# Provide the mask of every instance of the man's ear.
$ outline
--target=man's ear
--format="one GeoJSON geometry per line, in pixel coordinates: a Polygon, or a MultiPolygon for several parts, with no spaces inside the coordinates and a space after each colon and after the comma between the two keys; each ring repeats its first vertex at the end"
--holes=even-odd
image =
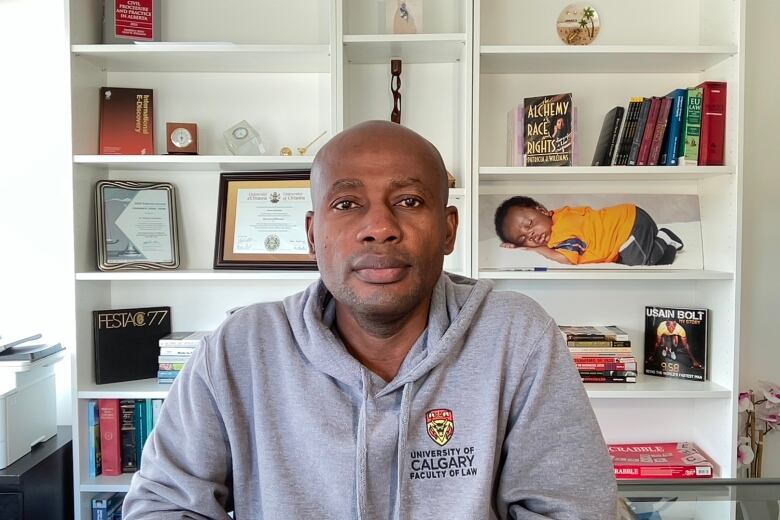
{"type": "Polygon", "coordinates": [[[447,255],[451,254],[454,249],[459,218],[457,208],[454,206],[449,206],[445,208],[445,231],[444,254],[447,255]]]}
{"type": "Polygon", "coordinates": [[[307,211],[305,218],[305,226],[306,232],[309,251],[309,255],[314,258],[316,258],[313,223],[314,213],[313,211],[307,211]]]}

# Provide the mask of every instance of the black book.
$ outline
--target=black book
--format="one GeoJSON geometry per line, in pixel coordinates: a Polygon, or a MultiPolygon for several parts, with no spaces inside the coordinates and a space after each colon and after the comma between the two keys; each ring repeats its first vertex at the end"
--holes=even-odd
{"type": "Polygon", "coordinates": [[[621,106],[616,106],[608,112],[605,116],[592,162],[592,166],[606,166],[612,164],[612,159],[616,149],[618,136],[625,109],[621,106]]]}
{"type": "Polygon", "coordinates": [[[706,381],[707,352],[708,348],[708,336],[707,332],[708,310],[704,309],[647,306],[645,314],[645,355],[644,374],[697,381],[706,381]]]}
{"type": "Polygon", "coordinates": [[[652,98],[644,98],[640,109],[639,116],[631,145],[627,164],[634,167],[637,163],[646,124],[647,124],[648,119],[652,102],[652,98]]]}
{"type": "Polygon", "coordinates": [[[635,97],[630,100],[628,109],[626,114],[624,126],[620,139],[615,161],[615,165],[627,165],[628,161],[628,157],[630,150],[643,99],[640,97],[635,97]]]}
{"type": "Polygon", "coordinates": [[[60,351],[65,350],[59,342],[54,344],[36,344],[11,347],[0,353],[0,362],[5,361],[36,361],[60,351]]]}
{"type": "Polygon", "coordinates": [[[122,473],[134,473],[138,468],[136,429],[136,404],[135,400],[129,399],[119,401],[121,413],[120,431],[121,433],[121,451],[122,473]]]}
{"type": "Polygon", "coordinates": [[[101,384],[151,378],[156,378],[158,369],[159,339],[171,333],[171,314],[170,307],[140,308],[93,311],[93,340],[95,352],[95,379],[97,384],[101,384]]]}

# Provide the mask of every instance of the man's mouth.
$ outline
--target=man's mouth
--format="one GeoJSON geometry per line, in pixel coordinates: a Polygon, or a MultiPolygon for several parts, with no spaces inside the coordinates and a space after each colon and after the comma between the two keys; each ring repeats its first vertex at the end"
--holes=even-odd
{"type": "Polygon", "coordinates": [[[360,256],[353,265],[353,270],[359,279],[367,283],[376,284],[386,284],[398,282],[406,276],[411,265],[399,258],[385,255],[371,255],[360,256]]]}

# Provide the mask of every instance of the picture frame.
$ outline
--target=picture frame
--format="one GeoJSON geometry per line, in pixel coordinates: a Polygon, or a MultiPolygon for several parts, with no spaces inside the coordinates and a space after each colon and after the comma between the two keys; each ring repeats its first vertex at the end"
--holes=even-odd
{"type": "Polygon", "coordinates": [[[97,182],[95,188],[96,235],[97,267],[102,271],[138,269],[142,270],[177,269],[180,263],[175,188],[171,183],[103,180],[97,182]]]}
{"type": "Polygon", "coordinates": [[[312,209],[310,190],[310,172],[306,170],[291,170],[293,171],[233,172],[220,174],[217,224],[214,260],[214,269],[268,269],[291,270],[317,270],[316,260],[310,255],[305,227],[306,212],[312,209]]]}

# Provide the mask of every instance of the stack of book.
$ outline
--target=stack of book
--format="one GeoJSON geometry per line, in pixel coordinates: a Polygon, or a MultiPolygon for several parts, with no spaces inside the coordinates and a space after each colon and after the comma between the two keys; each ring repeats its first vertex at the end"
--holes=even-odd
{"type": "Polygon", "coordinates": [[[642,97],[631,97],[627,107],[618,106],[609,111],[605,116],[591,166],[619,165],[624,166],[670,166],[685,165],[716,166],[724,164],[724,150],[727,86],[725,82],[708,81],[692,88],[678,88],[664,96],[642,97]]]}
{"type": "Polygon", "coordinates": [[[712,478],[717,471],[717,467],[709,456],[708,456],[692,442],[681,442],[677,443],[619,444],[609,444],[608,448],[613,464],[616,479],[677,479],[712,478]]]}
{"type": "Polygon", "coordinates": [[[183,368],[203,339],[210,334],[210,331],[189,331],[185,332],[174,332],[159,339],[160,354],[158,358],[158,383],[171,384],[183,368]]]}
{"type": "Polygon", "coordinates": [[[627,333],[615,325],[608,326],[559,326],[577,368],[584,383],[636,383],[637,364],[631,350],[631,343],[627,333]]]}

